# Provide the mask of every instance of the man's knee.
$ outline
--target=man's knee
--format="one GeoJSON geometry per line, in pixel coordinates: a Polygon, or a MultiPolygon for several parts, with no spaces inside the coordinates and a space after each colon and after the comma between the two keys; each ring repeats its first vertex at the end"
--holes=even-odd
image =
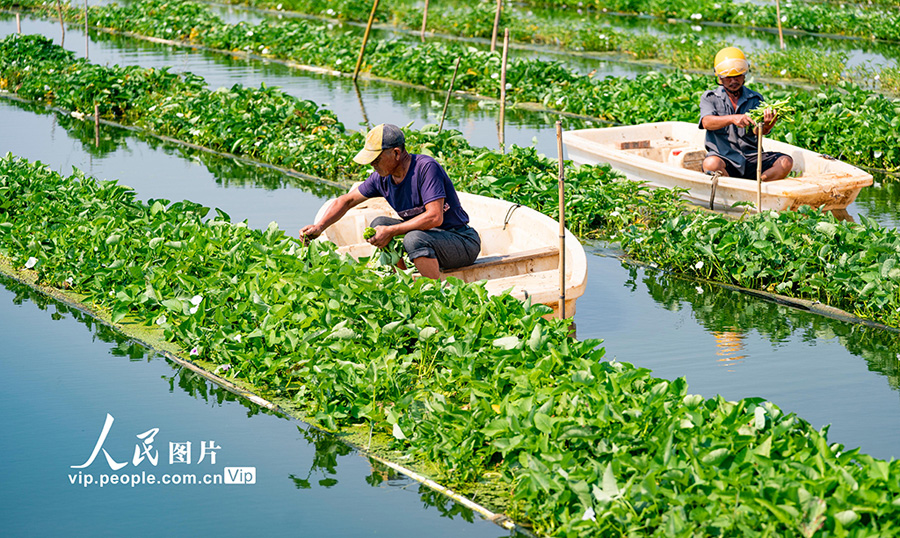
{"type": "Polygon", "coordinates": [[[788,172],[792,171],[793,165],[793,158],[787,155],[783,155],[777,160],[776,164],[778,164],[788,172]]]}
{"type": "Polygon", "coordinates": [[[713,172],[717,171],[722,172],[724,175],[726,172],[725,162],[720,158],[714,155],[709,155],[702,161],[702,168],[704,172],[713,172]]]}
{"type": "Polygon", "coordinates": [[[370,227],[381,226],[385,226],[392,225],[398,223],[398,219],[393,218],[385,216],[379,216],[375,218],[370,222],[370,227]]]}
{"type": "Polygon", "coordinates": [[[411,258],[414,256],[424,256],[434,258],[436,255],[432,243],[431,238],[428,233],[420,230],[414,230],[409,232],[404,236],[403,241],[404,248],[411,258]]]}

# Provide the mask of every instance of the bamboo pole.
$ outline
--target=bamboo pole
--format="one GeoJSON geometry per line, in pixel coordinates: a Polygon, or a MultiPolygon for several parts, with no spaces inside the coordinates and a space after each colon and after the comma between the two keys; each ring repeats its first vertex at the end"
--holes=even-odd
{"type": "Polygon", "coordinates": [[[95,103],[94,111],[95,131],[95,146],[99,148],[99,132],[100,128],[99,111],[99,104],[95,103]]]}
{"type": "Polygon", "coordinates": [[[461,58],[457,57],[454,70],[444,103],[441,119],[440,121],[438,133],[442,132],[442,129],[446,115],[453,88],[457,74],[461,58]]]}
{"type": "Polygon", "coordinates": [[[497,37],[502,8],[502,0],[497,0],[497,4],[495,17],[493,27],[492,34],[491,47],[490,51],[491,53],[495,52],[496,48],[497,37]]]}
{"type": "Polygon", "coordinates": [[[785,50],[781,20],[780,7],[780,0],[776,0],[776,9],[777,25],[780,43],[781,50],[785,50]]]}
{"type": "Polygon", "coordinates": [[[89,40],[88,9],[88,5],[87,0],[85,0],[84,10],[85,24],[85,59],[88,59],[89,55],[89,40]]]}
{"type": "Polygon", "coordinates": [[[353,80],[356,82],[363,58],[365,49],[376,12],[379,0],[374,0],[373,6],[370,14],[364,35],[362,44],[354,71],[353,76],[353,80]]]}
{"type": "Polygon", "coordinates": [[[425,40],[425,34],[427,22],[428,9],[429,5],[429,0],[425,0],[421,30],[420,34],[420,38],[423,43],[425,40]]]}
{"type": "Polygon", "coordinates": [[[762,156],[763,124],[759,123],[757,129],[758,138],[757,169],[757,209],[760,214],[762,210],[761,196],[762,156]]]}
{"type": "Polygon", "coordinates": [[[501,86],[500,91],[500,105],[499,128],[499,134],[500,150],[505,153],[505,119],[506,97],[506,73],[508,53],[509,37],[508,27],[505,31],[502,57],[500,82],[501,86]]]}
{"type": "Polygon", "coordinates": [[[17,34],[21,34],[21,25],[20,14],[18,13],[16,13],[16,20],[17,34]]]}
{"type": "Polygon", "coordinates": [[[57,0],[56,4],[57,8],[59,21],[61,28],[61,40],[60,47],[64,46],[65,34],[65,28],[64,24],[63,19],[60,0],[57,0]]]}
{"type": "Polygon", "coordinates": [[[564,182],[564,168],[562,134],[561,121],[557,120],[556,127],[559,165],[558,180],[559,202],[559,300],[558,307],[560,314],[560,319],[566,319],[565,309],[566,287],[565,270],[565,205],[564,182]]]}

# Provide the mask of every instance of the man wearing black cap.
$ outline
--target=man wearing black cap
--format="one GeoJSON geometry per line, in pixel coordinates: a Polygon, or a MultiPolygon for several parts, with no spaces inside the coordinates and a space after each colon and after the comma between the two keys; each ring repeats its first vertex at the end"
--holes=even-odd
{"type": "Polygon", "coordinates": [[[404,248],[422,276],[439,280],[441,269],[451,269],[468,265],[474,262],[480,250],[480,238],[475,230],[468,226],[469,218],[461,206],[452,182],[442,167],[430,156],[407,153],[405,146],[405,138],[399,127],[389,124],[382,124],[373,128],[367,135],[364,147],[353,159],[356,163],[371,166],[375,170],[364,182],[336,200],[329,208],[321,221],[300,230],[301,237],[312,239],[319,236],[329,226],[339,220],[348,210],[369,198],[384,197],[401,218],[378,217],[370,223],[377,233],[367,241],[376,247],[385,247],[395,236],[404,235],[404,248]]]}

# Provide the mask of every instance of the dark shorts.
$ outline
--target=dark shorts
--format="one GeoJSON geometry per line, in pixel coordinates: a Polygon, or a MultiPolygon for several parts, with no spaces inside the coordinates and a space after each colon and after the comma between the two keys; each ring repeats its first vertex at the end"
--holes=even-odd
{"type": "MultiPolygon", "coordinates": [[[[453,269],[473,264],[478,255],[481,247],[480,238],[476,230],[468,226],[463,226],[450,230],[444,230],[437,228],[426,230],[415,230],[407,233],[403,239],[404,247],[411,260],[421,257],[436,258],[441,269],[453,269]]],[[[370,226],[388,225],[399,224],[403,220],[381,216],[372,220],[370,226]]]]}
{"type": "MultiPolygon", "coordinates": [[[[754,180],[757,180],[757,154],[746,155],[745,171],[742,175],[737,167],[729,160],[717,155],[725,164],[727,174],[732,177],[754,180]]],[[[763,160],[761,170],[764,172],[771,168],[780,157],[788,155],[778,152],[763,152],[762,155],[763,160]]]]}

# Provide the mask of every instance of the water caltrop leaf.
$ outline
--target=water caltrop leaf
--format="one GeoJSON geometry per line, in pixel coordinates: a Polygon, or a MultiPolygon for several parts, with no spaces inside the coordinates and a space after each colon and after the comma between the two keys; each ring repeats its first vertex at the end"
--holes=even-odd
{"type": "Polygon", "coordinates": [[[549,434],[551,431],[552,424],[551,419],[548,415],[539,412],[535,414],[534,419],[535,427],[540,431],[544,433],[549,434]]]}
{"type": "Polygon", "coordinates": [[[851,525],[860,519],[860,516],[853,510],[846,510],[841,512],[836,513],[834,517],[838,521],[845,527],[851,525]]]}
{"type": "Polygon", "coordinates": [[[164,306],[170,310],[175,311],[179,311],[179,312],[183,310],[183,305],[181,300],[175,299],[167,299],[161,302],[164,306]]]}
{"type": "Polygon", "coordinates": [[[720,448],[711,451],[702,458],[702,463],[712,465],[717,465],[723,461],[729,454],[729,449],[725,448],[720,448]]]}
{"type": "Polygon", "coordinates": [[[754,450],[755,454],[768,458],[770,454],[772,443],[772,438],[773,437],[769,436],[754,450]]]}
{"type": "Polygon", "coordinates": [[[519,345],[520,339],[516,336],[508,336],[494,340],[493,345],[500,348],[509,350],[514,349],[519,345]]]}
{"type": "Polygon", "coordinates": [[[600,488],[595,484],[592,488],[592,494],[597,501],[603,503],[607,503],[620,495],[620,491],[612,468],[612,464],[608,464],[605,468],[600,488]]]}
{"type": "Polygon", "coordinates": [[[404,440],[408,438],[406,436],[398,424],[394,423],[392,430],[392,433],[395,438],[399,440],[404,440]]]}
{"type": "Polygon", "coordinates": [[[759,406],[754,409],[754,427],[758,430],[762,430],[765,426],[765,409],[759,406]]]}
{"type": "Polygon", "coordinates": [[[432,336],[437,333],[437,329],[434,327],[424,327],[419,333],[419,339],[426,340],[432,336]]]}

